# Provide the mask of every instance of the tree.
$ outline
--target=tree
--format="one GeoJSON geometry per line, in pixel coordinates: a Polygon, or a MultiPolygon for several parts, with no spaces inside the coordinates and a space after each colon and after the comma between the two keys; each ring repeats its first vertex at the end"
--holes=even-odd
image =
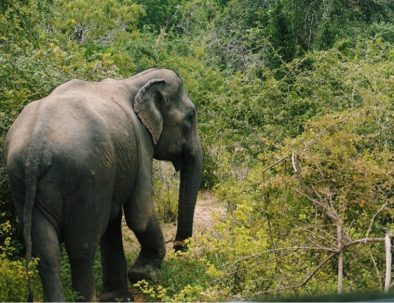
{"type": "Polygon", "coordinates": [[[393,18],[394,4],[389,0],[380,1],[376,0],[358,1],[326,0],[313,1],[308,0],[248,1],[232,0],[225,4],[223,11],[215,20],[215,26],[211,32],[210,45],[212,51],[217,57],[222,67],[232,70],[246,70],[255,65],[279,66],[296,58],[311,50],[322,50],[331,48],[337,42],[343,39],[349,39],[355,43],[355,37],[369,37],[376,34],[370,24],[388,22],[388,30],[392,31],[390,24],[393,18]]]}
{"type": "Polygon", "coordinates": [[[138,0],[135,2],[144,6],[145,12],[145,16],[140,19],[139,25],[141,29],[144,27],[151,28],[153,31],[158,32],[173,26],[181,17],[180,12],[180,8],[184,1],[185,0],[167,0],[163,1],[157,0],[138,0]]]}

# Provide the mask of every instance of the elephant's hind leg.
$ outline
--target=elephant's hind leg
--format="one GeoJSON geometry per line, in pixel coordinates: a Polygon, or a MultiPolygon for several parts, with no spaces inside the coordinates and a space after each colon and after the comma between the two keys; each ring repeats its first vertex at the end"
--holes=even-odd
{"type": "Polygon", "coordinates": [[[101,250],[101,256],[103,275],[103,292],[100,296],[100,301],[113,302],[124,298],[126,302],[130,297],[130,293],[128,292],[127,273],[127,264],[123,249],[121,229],[121,224],[122,212],[120,212],[118,216],[114,221],[110,222],[103,236],[100,244],[101,250]]]}
{"type": "Polygon", "coordinates": [[[66,247],[68,255],[71,268],[72,288],[76,293],[78,297],[76,299],[79,301],[96,301],[96,296],[94,283],[93,268],[95,254],[96,248],[96,243],[91,243],[85,239],[83,235],[74,234],[77,239],[74,239],[72,244],[70,244],[70,241],[66,241],[66,247]]]}
{"type": "Polygon", "coordinates": [[[51,223],[46,219],[38,209],[34,208],[33,211],[32,238],[33,251],[34,257],[38,257],[39,259],[38,267],[43,287],[44,297],[44,301],[65,302],[63,291],[60,279],[60,271],[59,267],[60,257],[60,248],[58,235],[51,223]]]}
{"type": "MultiPolygon", "coordinates": [[[[61,302],[65,301],[62,287],[60,279],[60,243],[58,235],[54,227],[47,219],[40,210],[33,206],[32,215],[32,241],[33,255],[35,258],[39,258],[38,265],[39,274],[42,282],[44,297],[44,301],[48,301],[61,302]]],[[[10,173],[10,182],[17,212],[21,222],[23,222],[23,217],[25,198],[25,190],[24,183],[20,181],[21,180],[10,173]]]]}
{"type": "Polygon", "coordinates": [[[71,267],[72,288],[80,296],[76,299],[84,301],[96,301],[96,295],[93,271],[96,250],[100,243],[101,238],[105,231],[109,220],[110,212],[110,203],[106,202],[111,200],[111,192],[107,192],[107,183],[101,183],[94,179],[92,180],[87,178],[86,184],[80,184],[80,190],[66,200],[65,204],[68,205],[68,213],[65,225],[65,243],[71,267]]]}

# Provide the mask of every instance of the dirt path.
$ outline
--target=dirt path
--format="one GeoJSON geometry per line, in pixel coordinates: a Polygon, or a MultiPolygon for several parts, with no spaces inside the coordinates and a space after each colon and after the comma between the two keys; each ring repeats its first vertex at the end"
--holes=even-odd
{"type": "MultiPolygon", "coordinates": [[[[216,199],[211,192],[207,191],[203,191],[199,193],[199,194],[196,206],[194,220],[194,225],[193,229],[195,234],[200,234],[205,232],[211,228],[213,224],[214,217],[219,216],[224,216],[225,212],[225,208],[224,204],[216,199]]],[[[131,231],[127,228],[124,222],[122,227],[123,231],[124,246],[126,253],[135,252],[139,250],[139,245],[135,237],[131,231]]],[[[166,244],[167,250],[172,249],[174,239],[176,231],[176,223],[171,223],[169,224],[162,224],[162,228],[166,244]]]]}

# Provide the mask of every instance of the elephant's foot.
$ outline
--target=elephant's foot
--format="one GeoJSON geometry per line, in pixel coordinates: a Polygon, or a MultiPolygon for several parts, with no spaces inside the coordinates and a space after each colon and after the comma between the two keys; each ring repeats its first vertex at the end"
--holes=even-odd
{"type": "Polygon", "coordinates": [[[128,302],[131,300],[133,300],[133,298],[130,292],[126,290],[124,291],[116,291],[104,292],[100,294],[99,301],[102,302],[128,302]]]}
{"type": "Polygon", "coordinates": [[[153,266],[148,264],[144,265],[136,263],[129,269],[128,273],[128,277],[131,283],[134,284],[138,282],[138,281],[145,280],[149,282],[157,283],[159,279],[159,269],[153,266]]]}

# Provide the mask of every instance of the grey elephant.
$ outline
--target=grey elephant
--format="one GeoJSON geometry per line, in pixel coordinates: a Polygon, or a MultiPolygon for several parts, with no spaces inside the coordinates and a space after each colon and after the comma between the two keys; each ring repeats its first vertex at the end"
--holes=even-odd
{"type": "Polygon", "coordinates": [[[123,80],[106,79],[100,82],[72,80],[58,87],[48,96],[27,105],[11,127],[6,139],[5,150],[6,165],[17,213],[24,227],[27,261],[31,261],[32,255],[39,258],[38,268],[43,287],[44,301],[65,301],[59,274],[60,243],[64,242],[70,260],[73,289],[81,295],[83,300],[96,300],[92,269],[96,249],[100,244],[103,273],[103,289],[101,299],[105,301],[128,297],[127,275],[131,283],[142,279],[157,280],[159,268],[166,252],[162,232],[154,213],[154,208],[151,200],[152,186],[152,159],[172,161],[176,170],[180,170],[180,181],[177,229],[175,247],[180,249],[192,234],[194,210],[201,177],[202,155],[200,141],[198,134],[195,107],[185,92],[182,81],[174,71],[166,69],[150,69],[123,80]],[[135,264],[128,270],[122,244],[121,224],[122,212],[128,226],[135,234],[142,247],[135,264]]]}

